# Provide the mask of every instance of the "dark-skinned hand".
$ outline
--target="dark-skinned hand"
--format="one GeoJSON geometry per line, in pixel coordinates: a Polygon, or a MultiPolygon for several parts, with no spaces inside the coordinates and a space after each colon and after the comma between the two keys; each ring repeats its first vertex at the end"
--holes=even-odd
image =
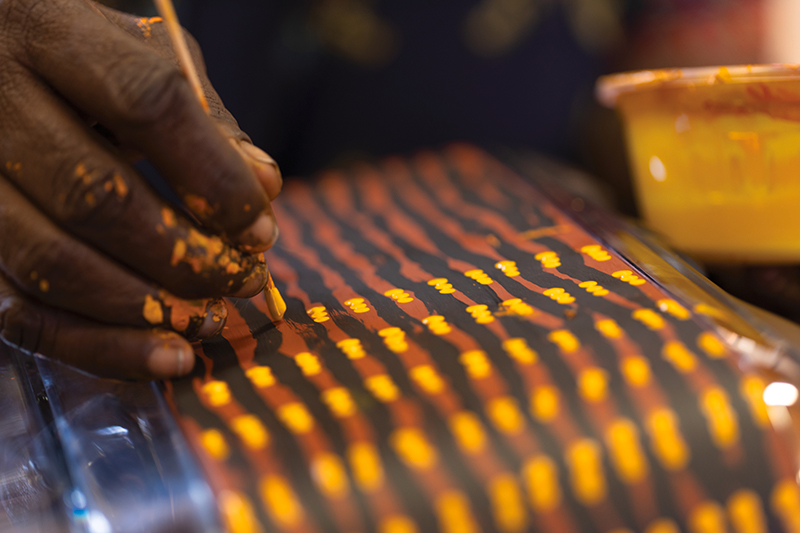
{"type": "Polygon", "coordinates": [[[158,19],[139,19],[84,0],[3,0],[0,4],[0,276],[0,337],[8,344],[67,363],[97,375],[120,378],[165,378],[189,373],[195,359],[189,341],[210,337],[222,330],[227,312],[221,296],[251,297],[264,289],[267,274],[261,253],[272,245],[278,234],[270,203],[281,189],[281,176],[272,158],[249,142],[208,82],[196,44],[190,39],[212,114],[205,114],[179,67],[163,24],[158,19]],[[183,204],[174,206],[157,194],[130,164],[142,155],[152,162],[183,204]]]}

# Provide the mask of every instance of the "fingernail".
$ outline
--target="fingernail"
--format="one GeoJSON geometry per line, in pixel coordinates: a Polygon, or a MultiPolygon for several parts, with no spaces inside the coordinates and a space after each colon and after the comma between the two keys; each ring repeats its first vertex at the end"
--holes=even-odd
{"type": "Polygon", "coordinates": [[[279,232],[277,226],[273,217],[265,212],[263,212],[252,226],[240,234],[237,240],[243,249],[250,253],[262,253],[270,248],[276,242],[279,232]]]}
{"type": "Polygon", "coordinates": [[[250,143],[242,140],[239,144],[247,156],[263,166],[270,167],[275,171],[278,177],[280,177],[281,173],[278,165],[274,159],[261,149],[250,143]]]}
{"type": "Polygon", "coordinates": [[[202,324],[196,335],[197,338],[202,339],[211,338],[220,332],[224,326],[227,318],[227,306],[223,300],[212,300],[207,306],[206,311],[206,315],[202,324]]]}
{"type": "Polygon", "coordinates": [[[240,141],[238,144],[242,151],[254,164],[253,166],[257,176],[269,197],[272,199],[279,193],[282,186],[282,174],[278,165],[274,159],[261,149],[246,141],[240,141]]]}
{"type": "Polygon", "coordinates": [[[186,341],[176,336],[175,338],[165,338],[156,345],[147,357],[146,365],[148,370],[155,376],[164,378],[181,376],[190,372],[194,365],[194,354],[186,341]]]}
{"type": "Polygon", "coordinates": [[[264,263],[260,263],[254,266],[253,271],[245,280],[244,284],[231,296],[239,298],[250,298],[259,294],[263,291],[267,283],[266,267],[264,263]]]}

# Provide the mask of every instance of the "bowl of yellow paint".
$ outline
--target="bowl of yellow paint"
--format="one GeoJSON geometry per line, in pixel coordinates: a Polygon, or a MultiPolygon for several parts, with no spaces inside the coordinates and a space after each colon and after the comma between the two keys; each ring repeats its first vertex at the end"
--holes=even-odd
{"type": "Polygon", "coordinates": [[[760,263],[800,262],[800,65],[752,65],[740,66],[638,71],[607,76],[598,79],[596,93],[600,102],[619,111],[626,129],[628,154],[639,204],[645,223],[675,247],[703,260],[760,263]]]}

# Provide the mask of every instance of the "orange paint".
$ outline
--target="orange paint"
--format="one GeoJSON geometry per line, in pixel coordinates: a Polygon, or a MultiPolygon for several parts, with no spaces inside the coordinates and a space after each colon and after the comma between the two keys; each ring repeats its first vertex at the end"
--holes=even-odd
{"type": "Polygon", "coordinates": [[[145,296],[145,301],[143,311],[143,316],[147,322],[153,325],[158,325],[164,323],[164,318],[163,309],[161,303],[149,294],[145,296]]]}
{"type": "Polygon", "coordinates": [[[207,217],[213,215],[214,210],[205,198],[191,194],[186,194],[183,199],[186,206],[195,214],[202,217],[207,217]]]}
{"type": "Polygon", "coordinates": [[[176,226],[176,219],[174,211],[167,207],[162,207],[161,212],[162,219],[164,226],[168,228],[172,228],[176,226]]]}

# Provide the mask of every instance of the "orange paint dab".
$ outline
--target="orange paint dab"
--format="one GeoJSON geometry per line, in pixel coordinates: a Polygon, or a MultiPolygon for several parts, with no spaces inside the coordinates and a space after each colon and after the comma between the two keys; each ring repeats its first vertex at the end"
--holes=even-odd
{"type": "Polygon", "coordinates": [[[41,292],[45,293],[49,292],[50,286],[48,281],[44,279],[42,279],[39,283],[39,287],[41,291],[41,292]]]}
{"type": "Polygon", "coordinates": [[[127,184],[124,180],[119,174],[115,174],[113,178],[115,190],[118,197],[123,198],[128,195],[129,189],[127,184]]]}
{"type": "Polygon", "coordinates": [[[143,316],[148,323],[155,325],[163,323],[164,319],[163,309],[161,303],[149,294],[145,296],[145,301],[143,309],[143,316]]]}
{"type": "Polygon", "coordinates": [[[166,227],[170,228],[175,227],[176,223],[176,219],[175,215],[173,211],[167,207],[162,207],[161,213],[163,222],[166,227]]]}
{"type": "Polygon", "coordinates": [[[212,215],[214,211],[213,209],[206,199],[196,195],[190,194],[184,195],[184,202],[189,209],[195,214],[201,216],[208,216],[212,215]]]}

